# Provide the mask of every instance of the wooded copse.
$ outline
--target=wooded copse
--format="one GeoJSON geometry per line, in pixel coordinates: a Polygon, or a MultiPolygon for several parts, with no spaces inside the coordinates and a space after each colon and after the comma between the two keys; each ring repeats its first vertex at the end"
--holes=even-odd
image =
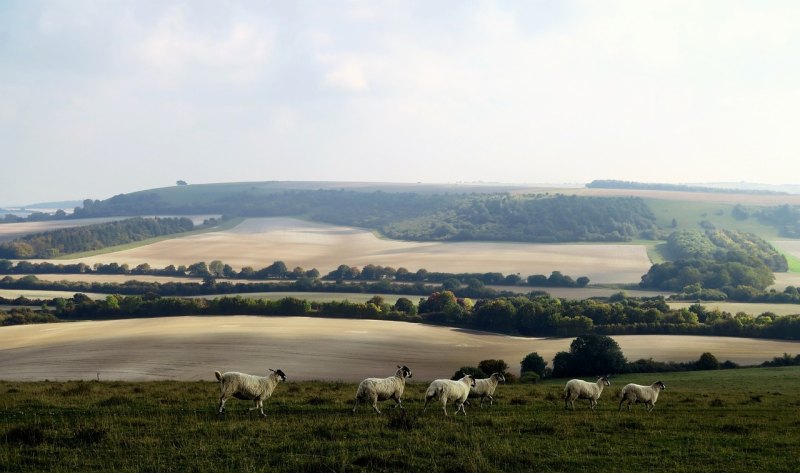
{"type": "Polygon", "coordinates": [[[150,218],[137,217],[128,219],[91,225],[65,228],[27,235],[8,242],[0,243],[0,258],[51,258],[66,254],[96,250],[112,246],[120,245],[160,236],[182,233],[194,229],[194,223],[188,218],[150,218]]]}
{"type": "Polygon", "coordinates": [[[703,294],[702,291],[715,290],[716,298],[729,298],[736,299],[751,298],[762,292],[774,282],[773,271],[786,271],[788,267],[786,258],[780,254],[767,242],[753,234],[727,230],[711,230],[704,233],[696,231],[675,231],[667,238],[667,251],[677,259],[673,261],[653,265],[640,283],[641,287],[681,292],[685,294],[703,294]]]}

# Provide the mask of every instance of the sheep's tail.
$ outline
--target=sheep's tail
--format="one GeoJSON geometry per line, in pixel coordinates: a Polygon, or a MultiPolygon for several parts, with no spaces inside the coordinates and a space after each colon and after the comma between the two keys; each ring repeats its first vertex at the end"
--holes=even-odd
{"type": "Polygon", "coordinates": [[[219,371],[215,371],[215,375],[218,381],[222,382],[223,378],[222,379],[222,375],[219,371]]]}

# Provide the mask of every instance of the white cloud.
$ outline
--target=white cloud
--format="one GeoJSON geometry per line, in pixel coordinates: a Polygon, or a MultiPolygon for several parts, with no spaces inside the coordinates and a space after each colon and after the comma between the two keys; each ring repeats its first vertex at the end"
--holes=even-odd
{"type": "Polygon", "coordinates": [[[186,20],[183,8],[176,7],[167,11],[157,22],[152,30],[146,33],[138,48],[138,55],[144,64],[154,69],[164,80],[174,83],[184,79],[194,68],[211,72],[211,80],[215,79],[233,83],[244,83],[253,82],[259,79],[262,68],[267,61],[274,47],[274,38],[272,33],[256,25],[243,21],[234,21],[222,31],[214,34],[196,29],[186,20]]]}
{"type": "Polygon", "coordinates": [[[325,83],[330,86],[342,89],[348,91],[362,91],[367,89],[367,81],[361,61],[355,57],[346,57],[342,58],[330,58],[325,61],[333,64],[325,74],[325,83]]]}

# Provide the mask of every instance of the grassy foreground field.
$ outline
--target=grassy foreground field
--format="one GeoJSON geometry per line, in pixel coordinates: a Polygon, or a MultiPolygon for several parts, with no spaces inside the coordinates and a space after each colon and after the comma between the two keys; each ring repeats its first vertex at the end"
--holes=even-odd
{"type": "Polygon", "coordinates": [[[533,471],[642,471],[709,472],[796,471],[796,453],[800,447],[800,369],[795,367],[627,376],[612,379],[612,386],[604,391],[596,411],[590,412],[583,401],[575,412],[565,411],[560,397],[564,379],[543,384],[499,386],[495,407],[479,409],[474,402],[466,417],[445,416],[435,407],[422,414],[420,401],[427,383],[415,382],[406,387],[406,411],[393,411],[387,404],[381,417],[364,407],[353,417],[350,412],[355,383],[307,382],[281,384],[266,405],[267,419],[245,411],[250,402],[230,400],[225,416],[215,415],[217,384],[209,382],[40,382],[34,383],[0,382],[0,471],[286,471],[446,471],[450,472],[533,471]],[[626,382],[650,383],[659,378],[668,385],[651,414],[639,405],[631,412],[617,412],[616,394],[626,382]]]}

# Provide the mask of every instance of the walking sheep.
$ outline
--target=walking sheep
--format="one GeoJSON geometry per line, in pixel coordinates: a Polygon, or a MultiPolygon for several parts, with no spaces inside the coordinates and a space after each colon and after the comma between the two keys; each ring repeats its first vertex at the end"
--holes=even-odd
{"type": "Polygon", "coordinates": [[[249,411],[259,409],[262,416],[266,416],[263,410],[263,401],[271,396],[276,386],[282,381],[286,381],[286,376],[280,369],[276,370],[270,369],[270,373],[265,377],[261,377],[237,372],[227,372],[222,375],[219,371],[215,371],[215,375],[220,384],[221,393],[219,402],[218,413],[221,414],[225,411],[225,404],[228,398],[233,397],[244,400],[253,400],[256,404],[249,411]]]}
{"type": "Polygon", "coordinates": [[[485,398],[489,398],[491,407],[493,404],[493,395],[499,383],[505,383],[505,379],[503,374],[499,372],[495,372],[488,378],[475,380],[475,387],[470,389],[469,397],[474,398],[481,397],[480,407],[482,407],[485,398]]]}
{"type": "Polygon", "coordinates": [[[471,389],[475,387],[476,383],[474,379],[471,375],[467,375],[456,381],[445,379],[438,379],[433,381],[428,388],[426,392],[426,397],[423,411],[424,413],[430,400],[436,399],[441,400],[444,413],[447,417],[446,406],[448,399],[452,399],[457,407],[456,415],[460,411],[466,416],[464,404],[468,397],[471,389]]]}
{"type": "Polygon", "coordinates": [[[394,376],[387,378],[369,378],[362,380],[358,387],[353,410],[354,415],[360,401],[370,401],[376,413],[381,414],[377,405],[378,401],[384,401],[392,398],[396,402],[395,407],[403,408],[401,399],[405,388],[405,379],[413,377],[411,371],[407,366],[399,366],[394,376]]]}
{"type": "Polygon", "coordinates": [[[666,389],[665,385],[662,381],[658,381],[650,386],[645,386],[634,384],[627,384],[621,391],[621,398],[619,406],[619,411],[627,400],[627,407],[630,412],[632,403],[644,403],[648,413],[652,411],[659,395],[660,391],[666,389]]]}
{"type": "Polygon", "coordinates": [[[596,383],[592,383],[577,379],[573,379],[567,382],[564,391],[565,409],[571,406],[574,411],[574,400],[579,399],[588,399],[589,403],[589,408],[593,411],[601,394],[605,386],[610,386],[609,375],[598,377],[596,383]]]}

